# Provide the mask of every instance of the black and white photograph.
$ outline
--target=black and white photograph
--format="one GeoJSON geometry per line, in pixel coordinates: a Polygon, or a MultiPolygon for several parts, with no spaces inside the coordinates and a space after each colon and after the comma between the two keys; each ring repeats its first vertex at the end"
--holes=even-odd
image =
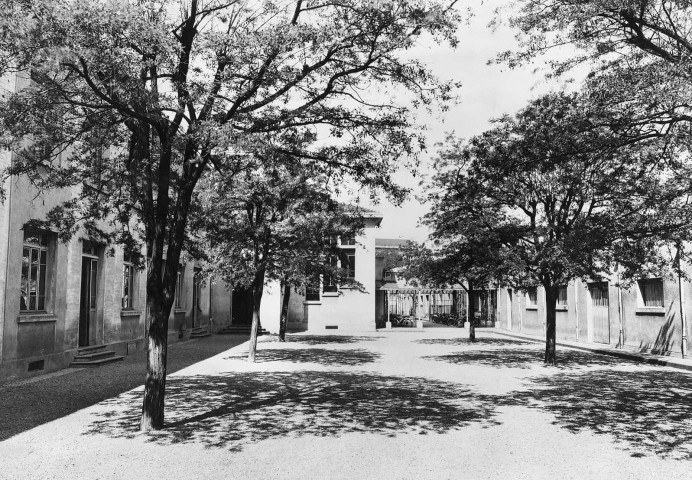
{"type": "Polygon", "coordinates": [[[0,480],[244,479],[259,480],[692,479],[692,359],[688,350],[692,307],[692,0],[0,0],[0,480]]]}

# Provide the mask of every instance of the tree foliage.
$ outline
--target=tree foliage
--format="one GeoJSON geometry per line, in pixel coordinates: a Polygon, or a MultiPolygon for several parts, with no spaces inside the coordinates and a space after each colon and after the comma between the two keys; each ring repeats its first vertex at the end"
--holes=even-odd
{"type": "Polygon", "coordinates": [[[689,1],[665,0],[548,0],[526,0],[521,2],[518,14],[513,15],[509,23],[520,31],[518,50],[503,53],[499,58],[513,66],[523,64],[555,49],[562,49],[561,53],[549,61],[554,75],[561,75],[577,64],[586,64],[592,70],[584,88],[600,94],[601,100],[609,109],[609,125],[613,130],[635,142],[639,137],[666,134],[681,138],[689,144],[690,101],[692,89],[690,73],[692,65],[692,35],[691,31],[692,5],[689,1]],[[565,46],[575,47],[565,56],[565,46]]]}
{"type": "Polygon", "coordinates": [[[200,209],[193,215],[192,228],[202,232],[202,244],[208,272],[233,287],[250,288],[254,294],[253,323],[249,357],[254,362],[261,299],[264,287],[271,282],[281,282],[283,292],[286,286],[303,290],[319,282],[320,276],[331,279],[334,284],[355,285],[351,279],[346,278],[345,270],[330,260],[337,259],[339,251],[330,239],[354,237],[362,229],[357,209],[340,204],[332,197],[329,178],[299,159],[287,158],[268,150],[248,163],[244,171],[231,176],[212,174],[204,181],[198,194],[200,209]]]}
{"type": "Polygon", "coordinates": [[[3,0],[0,21],[0,74],[17,72],[24,86],[0,105],[3,142],[13,150],[13,164],[4,174],[24,174],[39,188],[72,188],[76,198],[52,211],[49,220],[68,235],[85,226],[108,234],[101,221],[135,228],[123,236],[144,241],[150,259],[147,276],[148,363],[141,428],[145,430],[163,428],[168,320],[174,297],[176,275],[197,183],[211,168],[220,173],[239,163],[269,136],[289,154],[316,164],[335,177],[352,178],[361,185],[382,187],[398,199],[403,192],[390,180],[393,169],[405,159],[414,159],[424,140],[411,122],[411,108],[395,101],[404,92],[415,100],[414,105],[432,108],[437,101],[446,102],[452,97],[454,84],[439,82],[421,63],[401,55],[422,37],[453,44],[459,14],[443,1],[414,0],[392,1],[355,0],[350,2],[203,0],[160,2],[149,0],[3,0]]]}
{"type": "Polygon", "coordinates": [[[432,211],[425,219],[444,242],[446,255],[462,260],[457,264],[466,275],[480,274],[497,278],[521,288],[539,285],[545,289],[547,309],[546,363],[555,363],[555,306],[558,288],[575,278],[592,279],[612,271],[619,263],[631,277],[641,273],[643,269],[665,264],[661,248],[669,240],[687,234],[688,217],[686,182],[671,173],[670,166],[677,164],[678,154],[663,138],[657,137],[631,144],[594,120],[592,99],[582,95],[550,94],[534,101],[515,115],[497,119],[493,128],[467,142],[450,139],[438,162],[439,173],[434,180],[432,194],[432,211]]]}

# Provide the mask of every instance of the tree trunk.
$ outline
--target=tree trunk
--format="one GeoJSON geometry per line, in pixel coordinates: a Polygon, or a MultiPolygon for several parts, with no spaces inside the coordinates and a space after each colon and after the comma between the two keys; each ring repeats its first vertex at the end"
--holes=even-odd
{"type": "MultiPolygon", "coordinates": [[[[164,403],[166,382],[167,348],[169,316],[173,303],[181,248],[177,242],[169,242],[167,257],[163,258],[164,245],[163,235],[154,235],[154,240],[147,245],[148,252],[151,256],[147,264],[146,305],[147,347],[147,370],[145,382],[140,430],[144,432],[162,429],[164,425],[164,403]]],[[[160,223],[157,225],[159,232],[165,232],[160,223]]]]}
{"type": "Polygon", "coordinates": [[[556,365],[556,308],[558,293],[558,288],[554,286],[544,286],[546,299],[546,344],[544,361],[546,365],[556,365]]]}
{"type": "Polygon", "coordinates": [[[255,363],[258,332],[260,323],[260,308],[263,292],[265,272],[264,268],[259,269],[254,278],[252,287],[253,293],[253,310],[252,317],[251,334],[249,344],[249,350],[248,361],[254,363],[255,363]]]}
{"type": "Polygon", "coordinates": [[[142,413],[140,425],[140,430],[145,432],[162,429],[164,425],[164,404],[166,380],[167,349],[168,315],[164,316],[158,307],[156,299],[147,299],[149,314],[147,320],[149,326],[147,338],[147,368],[142,413]]]}
{"type": "MultiPolygon", "coordinates": [[[[161,429],[164,425],[164,404],[166,381],[168,322],[170,311],[172,307],[177,269],[173,275],[163,275],[163,257],[154,251],[148,265],[147,274],[146,322],[147,328],[147,374],[146,374],[140,430],[144,432],[161,429]],[[164,282],[172,283],[166,288],[161,288],[164,282]]],[[[171,255],[176,255],[173,251],[171,255]]]]}
{"type": "Polygon", "coordinates": [[[469,342],[476,342],[475,327],[475,306],[474,291],[473,282],[469,281],[468,295],[469,297],[468,307],[469,327],[469,342]]]}
{"type": "Polygon", "coordinates": [[[282,299],[282,303],[280,316],[279,335],[279,340],[284,343],[287,326],[287,322],[291,290],[291,286],[284,278],[281,283],[282,293],[283,291],[282,299]]]}

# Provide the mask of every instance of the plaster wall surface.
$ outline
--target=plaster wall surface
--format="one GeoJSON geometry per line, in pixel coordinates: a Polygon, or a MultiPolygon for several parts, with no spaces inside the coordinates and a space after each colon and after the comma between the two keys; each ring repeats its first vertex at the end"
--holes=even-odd
{"type": "Polygon", "coordinates": [[[366,224],[363,234],[357,237],[355,249],[355,279],[362,284],[365,291],[360,293],[357,289],[341,288],[339,292],[323,292],[318,302],[305,302],[304,308],[307,312],[308,330],[319,332],[331,329],[358,331],[371,331],[376,329],[376,274],[375,239],[376,227],[379,223],[379,219],[365,219],[366,224]]]}
{"type": "MultiPolygon", "coordinates": [[[[2,364],[4,356],[4,344],[3,340],[6,314],[5,309],[8,266],[9,239],[11,223],[10,218],[11,196],[12,192],[11,183],[11,179],[5,179],[0,185],[0,189],[5,193],[5,199],[0,201],[0,364],[2,364]]],[[[8,95],[14,92],[16,79],[14,75],[5,75],[0,77],[0,100],[6,99],[8,95]]],[[[12,157],[11,152],[0,147],[0,171],[11,165],[12,157]]]]}
{"type": "Polygon", "coordinates": [[[301,324],[306,323],[304,303],[305,297],[299,290],[293,289],[290,296],[289,300],[288,323],[301,324]]]}
{"type": "MultiPolygon", "coordinates": [[[[614,346],[619,345],[621,329],[624,339],[624,346],[665,355],[680,355],[683,334],[680,308],[679,281],[677,277],[667,277],[663,279],[663,307],[644,307],[641,292],[637,282],[626,288],[619,289],[612,277],[608,286],[608,303],[606,336],[596,337],[591,294],[589,288],[590,282],[574,281],[567,286],[567,305],[556,312],[556,335],[558,339],[602,343],[614,346]]],[[[500,328],[540,336],[544,335],[545,309],[545,297],[541,288],[538,288],[538,305],[527,307],[526,296],[519,291],[513,291],[511,308],[507,305],[502,306],[503,301],[510,303],[505,289],[502,289],[498,311],[500,328]],[[511,325],[507,318],[511,310],[512,318],[511,325]]],[[[683,279],[682,284],[683,303],[687,325],[692,317],[692,285],[683,279]]]]}
{"type": "Polygon", "coordinates": [[[271,333],[278,333],[279,331],[281,304],[281,294],[280,283],[277,281],[272,281],[264,287],[262,299],[260,307],[260,319],[262,327],[271,333]]]}
{"type": "Polygon", "coordinates": [[[210,284],[210,314],[212,318],[214,331],[231,324],[231,291],[223,282],[219,282],[210,284]]]}
{"type": "Polygon", "coordinates": [[[631,288],[623,292],[622,296],[623,312],[626,319],[624,331],[625,344],[644,350],[651,350],[657,353],[672,352],[680,352],[681,329],[678,288],[677,282],[671,278],[663,278],[663,307],[657,308],[648,308],[644,307],[636,284],[631,288]]]}

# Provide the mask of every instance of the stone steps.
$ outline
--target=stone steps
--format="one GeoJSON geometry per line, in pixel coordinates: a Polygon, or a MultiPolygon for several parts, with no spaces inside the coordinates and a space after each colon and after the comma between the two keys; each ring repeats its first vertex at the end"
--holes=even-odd
{"type": "Polygon", "coordinates": [[[78,352],[71,362],[70,367],[96,367],[115,362],[122,361],[125,357],[116,355],[114,351],[106,350],[106,345],[98,345],[96,346],[82,347],[78,349],[78,352]]]}
{"type": "Polygon", "coordinates": [[[211,334],[208,329],[209,328],[205,326],[203,327],[196,327],[192,329],[191,333],[190,338],[202,338],[206,337],[211,336],[211,334]]]}
{"type": "MultiPolygon", "coordinates": [[[[230,325],[224,327],[216,333],[223,335],[250,335],[251,325],[230,325]]],[[[265,335],[270,333],[261,327],[258,332],[258,336],[265,335]]]]}

